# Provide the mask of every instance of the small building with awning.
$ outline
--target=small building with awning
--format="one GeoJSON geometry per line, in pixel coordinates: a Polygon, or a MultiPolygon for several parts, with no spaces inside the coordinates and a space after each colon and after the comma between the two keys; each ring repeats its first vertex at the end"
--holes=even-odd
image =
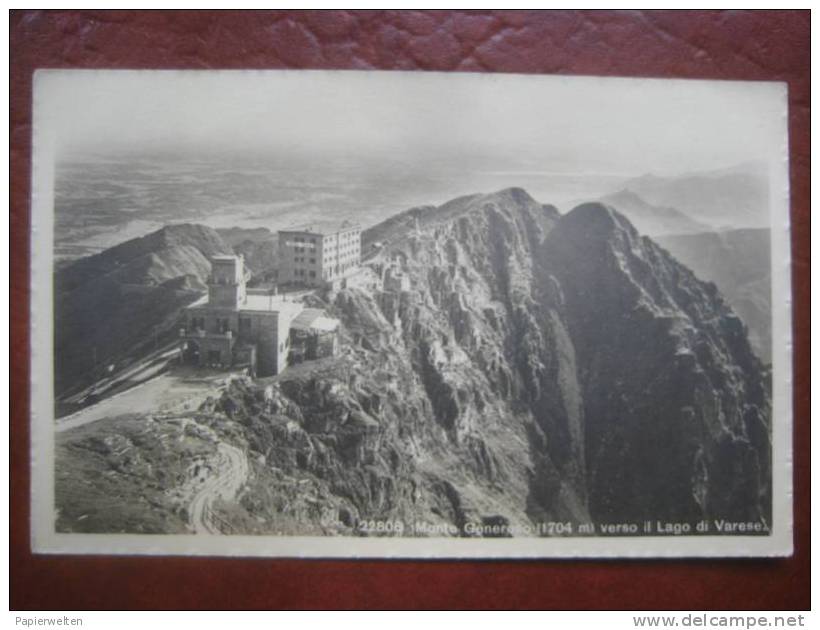
{"type": "Polygon", "coordinates": [[[322,309],[306,308],[297,316],[293,319],[290,325],[290,351],[288,359],[288,363],[292,365],[306,361],[335,356],[338,350],[338,344],[339,320],[329,317],[322,309]]]}

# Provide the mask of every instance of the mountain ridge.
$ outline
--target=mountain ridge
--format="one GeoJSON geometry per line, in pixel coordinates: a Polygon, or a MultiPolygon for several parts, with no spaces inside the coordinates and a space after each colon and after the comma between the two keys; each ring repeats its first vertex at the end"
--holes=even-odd
{"type": "MultiPolygon", "coordinates": [[[[771,523],[770,376],[750,348],[745,328],[713,284],[702,281],[616,211],[601,203],[582,204],[563,216],[517,188],[493,194],[462,197],[441,206],[412,209],[364,232],[366,244],[380,243],[365,263],[377,278],[394,263],[410,278],[407,290],[346,288],[315,297],[342,325],[341,351],[333,360],[299,366],[267,381],[239,380],[200,410],[198,418],[225,441],[248,452],[252,476],[235,504],[215,508],[235,532],[354,533],[369,520],[451,526],[464,535],[466,523],[522,527],[542,522],[565,522],[571,534],[583,523],[654,521],[691,522],[712,518],[771,523]]],[[[84,506],[59,501],[64,531],[106,530],[105,516],[79,520],[84,506]]],[[[159,509],[178,515],[168,498],[156,497],[159,509]]],[[[72,454],[94,446],[77,435],[72,454]]],[[[154,430],[136,419],[140,431],[154,430]]]]}
{"type": "Polygon", "coordinates": [[[769,184],[766,170],[757,165],[752,168],[741,168],[729,169],[719,172],[694,173],[671,177],[652,175],[646,175],[626,181],[623,186],[633,191],[649,203],[656,206],[675,208],[695,220],[717,229],[731,229],[769,226],[769,184]]]}
{"type": "Polygon", "coordinates": [[[233,253],[233,249],[212,229],[198,224],[174,224],[142,237],[131,239],[98,254],[77,260],[55,271],[55,383],[57,397],[101,378],[109,366],[131,361],[160,344],[168,344],[176,335],[176,316],[182,308],[204,294],[210,272],[210,256],[233,253]]]}
{"type": "MultiPolygon", "coordinates": [[[[160,252],[172,253],[175,248],[186,247],[198,250],[207,264],[207,258],[214,255],[231,253],[231,248],[212,228],[197,224],[172,224],[164,227],[145,236],[131,239],[97,254],[79,259],[60,269],[55,280],[58,293],[74,290],[84,283],[88,278],[94,279],[115,272],[122,274],[127,281],[134,284],[155,284],[171,278],[151,275],[151,266],[146,264],[146,257],[155,256],[160,252]],[[129,265],[136,265],[136,273],[130,276],[123,272],[123,267],[127,270],[129,265]]],[[[189,270],[197,274],[202,268],[200,261],[192,262],[192,266],[189,270]]]]}

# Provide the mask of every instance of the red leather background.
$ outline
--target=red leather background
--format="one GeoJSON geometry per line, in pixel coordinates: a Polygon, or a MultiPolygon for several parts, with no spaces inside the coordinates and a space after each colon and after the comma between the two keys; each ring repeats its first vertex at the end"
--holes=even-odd
{"type": "Polygon", "coordinates": [[[650,12],[465,12],[435,11],[297,12],[21,11],[11,15],[11,541],[11,606],[15,609],[229,608],[452,608],[667,609],[804,609],[810,606],[809,342],[810,258],[809,214],[810,12],[650,12]],[[303,561],[293,560],[32,556],[29,550],[28,384],[29,380],[28,282],[29,170],[32,71],[41,67],[138,68],[338,68],[444,70],[765,80],[789,82],[793,245],[795,384],[795,557],[783,560],[604,561],[303,561]]]}

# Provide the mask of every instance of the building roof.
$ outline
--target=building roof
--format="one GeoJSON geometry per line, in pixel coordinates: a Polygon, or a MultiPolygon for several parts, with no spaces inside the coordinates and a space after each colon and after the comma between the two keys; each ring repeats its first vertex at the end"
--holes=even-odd
{"type": "Polygon", "coordinates": [[[236,255],[225,255],[219,254],[221,255],[215,255],[211,256],[211,260],[214,261],[224,262],[229,261],[237,261],[240,257],[236,255]]]}
{"type": "MultiPolygon", "coordinates": [[[[278,312],[288,319],[292,319],[298,316],[303,309],[303,303],[286,299],[278,295],[252,295],[248,294],[244,302],[239,307],[238,312],[250,311],[259,312],[278,312]]],[[[207,294],[200,298],[188,306],[187,309],[207,308],[212,308],[219,311],[237,311],[229,305],[211,305],[207,294]]]]}
{"type": "Polygon", "coordinates": [[[279,312],[294,317],[304,308],[302,303],[286,299],[281,296],[275,295],[250,295],[246,295],[245,302],[240,305],[240,311],[248,311],[279,312]]]}
{"type": "Polygon", "coordinates": [[[339,320],[327,317],[317,317],[311,325],[311,329],[323,332],[332,332],[336,330],[339,325],[339,320]]]}
{"type": "Polygon", "coordinates": [[[187,308],[191,308],[203,306],[207,305],[209,301],[209,297],[208,294],[205,294],[190,304],[189,304],[187,308]]]}
{"type": "Polygon", "coordinates": [[[291,323],[291,327],[297,330],[306,331],[333,332],[339,327],[339,321],[335,319],[327,317],[322,309],[308,308],[302,311],[291,323]]]}
{"type": "Polygon", "coordinates": [[[280,233],[292,233],[327,236],[356,229],[361,229],[361,225],[354,222],[323,219],[319,219],[306,224],[294,226],[279,230],[280,233]]]}

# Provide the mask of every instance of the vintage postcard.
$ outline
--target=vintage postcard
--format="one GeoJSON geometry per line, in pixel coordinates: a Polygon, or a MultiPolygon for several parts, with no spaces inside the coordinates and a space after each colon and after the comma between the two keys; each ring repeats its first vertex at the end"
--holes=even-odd
{"type": "Polygon", "coordinates": [[[35,73],[33,112],[32,285],[32,546],[38,553],[185,554],[316,557],[547,557],[780,556],[792,554],[790,257],[786,86],[774,83],[408,72],[294,71],[53,71],[35,73]]]}

